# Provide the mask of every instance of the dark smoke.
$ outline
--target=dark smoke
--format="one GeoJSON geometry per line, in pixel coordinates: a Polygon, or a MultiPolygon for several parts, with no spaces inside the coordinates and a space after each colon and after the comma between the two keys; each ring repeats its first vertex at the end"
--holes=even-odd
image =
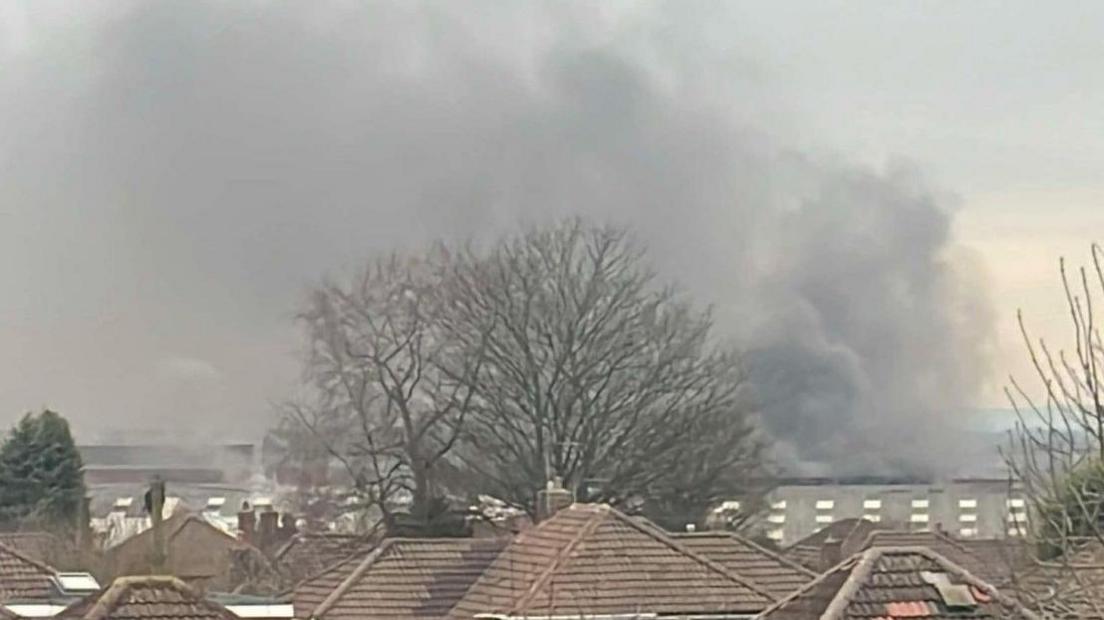
{"type": "MultiPolygon", "coordinates": [[[[289,317],[307,282],[377,251],[416,245],[435,238],[480,238],[569,214],[628,224],[650,245],[657,268],[716,309],[720,330],[746,348],[765,403],[765,423],[783,444],[782,455],[836,470],[929,468],[934,451],[908,443],[942,434],[974,396],[987,370],[988,314],[984,294],[964,267],[951,238],[949,204],[906,167],[868,170],[791,153],[774,145],[781,122],[754,63],[717,54],[701,36],[715,16],[660,5],[636,14],[592,5],[390,4],[148,2],[100,6],[111,11],[37,24],[0,76],[3,119],[0,201],[39,251],[21,279],[47,281],[62,303],[52,333],[26,339],[28,349],[66,349],[63,373],[85,377],[99,389],[72,390],[66,409],[82,429],[100,425],[181,426],[216,424],[221,432],[247,434],[268,423],[268,400],[283,396],[295,374],[289,317]],[[168,387],[147,376],[150,368],[201,368],[168,387]]],[[[21,333],[53,299],[31,299],[15,324],[21,333]]],[[[3,405],[26,408],[57,398],[44,387],[3,405]]],[[[34,354],[19,362],[47,373],[53,358],[34,354]]]]}

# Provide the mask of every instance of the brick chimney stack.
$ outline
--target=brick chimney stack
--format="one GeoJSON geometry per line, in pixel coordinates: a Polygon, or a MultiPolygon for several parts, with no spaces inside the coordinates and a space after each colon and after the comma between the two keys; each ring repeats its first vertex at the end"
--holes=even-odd
{"type": "Polygon", "coordinates": [[[241,508],[237,515],[239,535],[243,541],[252,544],[255,538],[256,519],[254,511],[248,501],[243,501],[241,508]]]}
{"type": "Polygon", "coordinates": [[[278,522],[278,513],[270,507],[260,512],[258,520],[255,545],[263,550],[267,550],[269,546],[273,544],[277,538],[278,522]]]}
{"type": "Polygon", "coordinates": [[[536,522],[542,522],[560,510],[570,506],[575,503],[574,493],[564,487],[561,478],[556,477],[548,482],[546,488],[537,493],[536,504],[536,522]]]}

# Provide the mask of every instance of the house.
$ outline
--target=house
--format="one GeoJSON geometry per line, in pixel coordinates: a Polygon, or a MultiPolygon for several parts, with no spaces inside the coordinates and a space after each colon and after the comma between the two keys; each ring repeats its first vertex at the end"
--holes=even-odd
{"type": "Polygon", "coordinates": [[[562,509],[510,542],[452,609],[451,618],[469,618],[490,615],[508,618],[531,616],[575,616],[633,614],[692,615],[705,617],[754,614],[775,600],[766,588],[693,551],[650,522],[631,518],[606,505],[575,504],[562,509]]]}
{"type": "Polygon", "coordinates": [[[47,532],[35,532],[0,532],[0,545],[16,551],[26,557],[45,564],[54,564],[73,555],[74,549],[68,544],[57,536],[47,532]]]}
{"type": "MultiPolygon", "coordinates": [[[[244,582],[267,578],[271,570],[270,564],[259,550],[227,533],[197,514],[178,512],[162,523],[165,551],[165,571],[192,585],[218,590],[230,590],[244,582]]],[[[148,529],[107,550],[105,557],[106,570],[115,577],[149,574],[153,570],[152,563],[155,541],[154,530],[148,529]]]]}
{"type": "Polygon", "coordinates": [[[327,570],[299,584],[294,590],[293,599],[296,618],[337,618],[351,616],[378,618],[443,618],[496,558],[508,541],[501,539],[444,538],[440,539],[387,539],[373,551],[348,558],[327,570]]]}
{"type": "Polygon", "coordinates": [[[165,576],[136,576],[116,579],[108,588],[77,601],[62,611],[57,617],[67,620],[237,620],[236,616],[223,606],[204,598],[199,592],[175,577],[165,576]]]}
{"type": "MultiPolygon", "coordinates": [[[[749,617],[777,600],[771,590],[697,551],[648,522],[631,518],[606,505],[572,504],[549,515],[533,527],[510,538],[424,539],[388,539],[367,555],[355,556],[297,586],[293,595],[296,618],[326,620],[350,617],[377,618],[476,618],[567,617],[654,614],[701,617],[749,617]]],[[[774,566],[783,565],[804,580],[810,575],[775,559],[774,566]]]]}
{"type": "Polygon", "coordinates": [[[816,577],[816,573],[739,535],[724,531],[674,533],[674,538],[689,549],[720,564],[728,569],[761,585],[773,595],[781,597],[789,594],[816,577]]]}
{"type": "Polygon", "coordinates": [[[52,615],[76,599],[99,589],[99,585],[94,578],[86,573],[63,573],[8,546],[0,544],[0,603],[5,613],[26,617],[52,615]]]}
{"type": "Polygon", "coordinates": [[[381,618],[490,618],[610,616],[614,614],[663,614],[667,616],[750,617],[776,600],[770,590],[691,549],[649,522],[640,522],[605,505],[575,504],[562,508],[530,529],[510,538],[391,538],[367,555],[352,558],[298,585],[294,595],[296,618],[326,620],[348,617],[381,618]]]}
{"type": "Polygon", "coordinates": [[[905,618],[968,618],[972,620],[1005,619],[1035,619],[1034,615],[990,585],[938,553],[924,547],[873,547],[847,559],[805,586],[763,611],[757,618],[763,620],[838,620],[856,618],[884,619],[905,618]]]}
{"type": "Polygon", "coordinates": [[[848,541],[861,541],[873,531],[882,529],[882,525],[866,519],[846,518],[832,522],[821,529],[801,539],[785,549],[784,554],[788,559],[818,573],[828,569],[850,554],[844,555],[842,549],[848,541]]]}
{"type": "Polygon", "coordinates": [[[937,531],[927,532],[906,532],[887,530],[870,532],[864,540],[856,542],[845,541],[845,555],[849,556],[862,550],[878,547],[923,547],[931,550],[987,582],[996,585],[1002,585],[1012,570],[1009,565],[998,563],[989,563],[974,553],[966,543],[955,539],[946,533],[937,531]]]}
{"type": "Polygon", "coordinates": [[[317,574],[351,556],[363,557],[377,545],[378,541],[361,535],[331,532],[315,533],[297,533],[274,553],[273,561],[277,569],[293,585],[310,576],[317,574]]]}

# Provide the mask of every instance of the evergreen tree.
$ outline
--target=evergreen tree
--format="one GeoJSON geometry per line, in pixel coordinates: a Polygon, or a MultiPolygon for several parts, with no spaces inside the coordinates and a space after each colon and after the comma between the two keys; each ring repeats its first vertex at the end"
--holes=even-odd
{"type": "Polygon", "coordinates": [[[0,522],[7,527],[29,526],[67,529],[75,526],[85,492],[81,460],[66,419],[54,411],[45,410],[38,415],[27,413],[12,430],[0,448],[0,522]]]}

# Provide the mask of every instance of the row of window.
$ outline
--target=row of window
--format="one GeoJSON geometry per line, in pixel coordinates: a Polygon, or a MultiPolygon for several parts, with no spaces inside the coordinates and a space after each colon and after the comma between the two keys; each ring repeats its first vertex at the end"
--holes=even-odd
{"type": "MultiPolygon", "coordinates": [[[[882,506],[882,499],[865,499],[863,503],[863,510],[880,510],[882,506]]],[[[1021,509],[1026,507],[1024,498],[1008,498],[1005,505],[1011,509],[1021,509]]],[[[815,505],[816,510],[833,510],[835,506],[835,500],[816,500],[815,505]]],[[[959,499],[958,507],[964,509],[976,509],[978,505],[978,499],[959,499]]],[[[912,499],[911,508],[928,508],[930,504],[930,499],[912,499]]],[[[772,503],[772,510],[784,510],[786,506],[786,500],[780,500],[772,503]]]]}

